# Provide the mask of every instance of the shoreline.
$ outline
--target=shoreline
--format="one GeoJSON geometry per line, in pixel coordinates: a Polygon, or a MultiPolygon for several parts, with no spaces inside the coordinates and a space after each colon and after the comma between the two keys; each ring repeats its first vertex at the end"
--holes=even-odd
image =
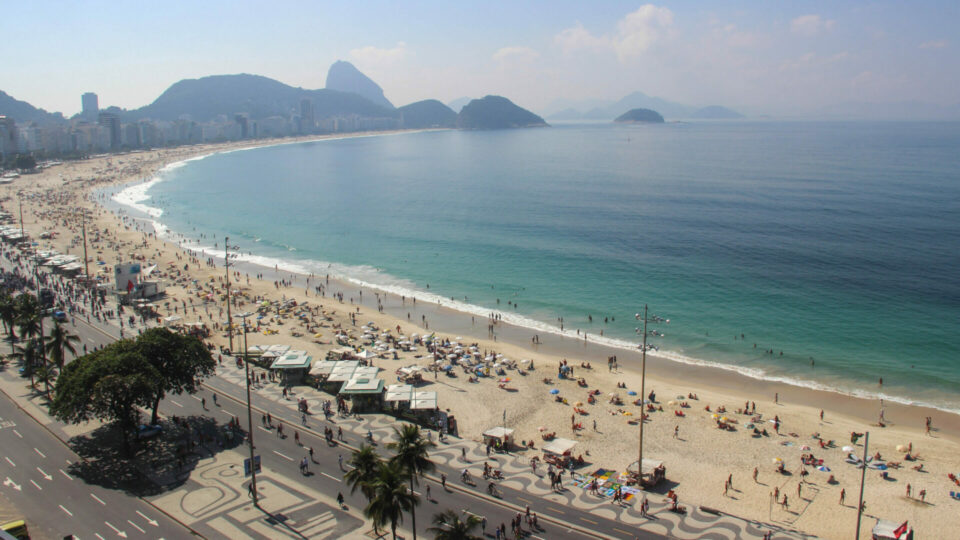
{"type": "MultiPolygon", "coordinates": [[[[922,536],[938,537],[960,526],[947,498],[945,472],[960,470],[957,449],[960,416],[911,406],[886,405],[886,417],[893,422],[883,429],[873,428],[878,411],[876,401],[759,380],[717,368],[692,366],[648,355],[647,391],[655,390],[666,412],[652,413],[645,429],[645,456],[665,460],[669,479],[677,485],[684,500],[756,520],[783,524],[829,538],[844,537],[855,510],[835,503],[841,487],[852,494],[861,472],[843,462],[839,446],[846,445],[850,432],[871,430],[870,452],[880,451],[896,460],[896,446],[910,442],[919,448],[929,473],[900,470],[893,473],[903,482],[877,482],[871,471],[867,496],[872,514],[888,519],[909,518],[922,536]],[[774,475],[769,459],[783,456],[793,473],[802,442],[815,446],[813,452],[829,461],[838,483],[827,485],[819,472],[807,480],[823,491],[829,503],[811,499],[801,516],[768,508],[772,489],[793,489],[798,477],[774,475]],[[746,400],[754,401],[766,419],[777,415],[785,423],[780,436],[752,437],[742,428],[733,433],[718,430],[703,406],[725,404],[732,412],[746,400]],[[902,487],[908,482],[929,487],[931,506],[903,502],[902,487]],[[675,418],[667,401],[694,391],[698,396],[683,419],[675,418]],[[720,487],[729,474],[736,474],[737,498],[720,497],[720,487]],[[821,450],[809,436],[816,431],[837,444],[821,450]],[[922,417],[934,415],[935,434],[924,437],[922,417]],[[752,485],[747,480],[755,466],[760,469],[760,480],[752,485]],[[827,412],[824,420],[817,419],[819,409],[827,412]]],[[[437,391],[439,407],[457,414],[462,438],[477,440],[481,431],[499,423],[502,413],[519,440],[537,438],[537,425],[576,441],[591,464],[587,473],[599,466],[620,471],[636,459],[636,428],[629,416],[640,409],[628,403],[618,409],[607,405],[605,396],[620,382],[639,391],[639,351],[626,352],[591,341],[547,334],[502,322],[484,339],[486,319],[430,302],[405,300],[393,293],[380,294],[385,312],[379,313],[372,293],[359,302],[358,284],[331,279],[324,298],[311,293],[304,276],[240,261],[232,268],[250,279],[236,282],[233,296],[242,306],[258,297],[289,298],[321,305],[331,322],[353,330],[346,313],[358,311],[358,323],[373,321],[382,328],[403,327],[403,333],[433,331],[445,337],[464,336],[482,350],[500,352],[512,359],[534,359],[536,370],[511,382],[509,389],[498,389],[494,378],[468,384],[465,376],[438,379],[425,376],[426,389],[437,391]],[[587,427],[579,431],[564,427],[572,408],[555,402],[546,390],[554,386],[573,401],[585,392],[569,380],[543,385],[540,378],[553,376],[559,359],[566,358],[600,395],[599,404],[587,406],[589,414],[579,419],[587,427]],[[618,354],[620,369],[608,372],[601,367],[603,357],[618,354]],[[595,364],[593,371],[577,368],[583,360],[595,364]],[[529,337],[539,332],[542,343],[532,347],[529,337]],[[274,286],[273,279],[294,281],[291,286],[274,286]],[[336,291],[345,294],[343,303],[331,298],[336,291]]],[[[116,256],[132,251],[162,266],[172,260],[191,261],[184,285],[168,285],[168,306],[160,308],[161,316],[174,314],[173,307],[194,296],[188,289],[189,278],[216,285],[223,275],[222,254],[213,268],[190,255],[191,245],[178,245],[176,231],[166,241],[153,238],[141,227],[151,220],[137,221],[125,210],[113,212],[92,192],[144,180],[140,169],[80,183],[63,178],[66,172],[87,174],[123,156],[111,156],[48,171],[36,177],[34,192],[54,195],[24,200],[27,229],[35,235],[49,223],[64,220],[60,239],[40,243],[62,250],[77,252],[78,223],[64,219],[73,211],[70,189],[78,204],[92,204],[104,255],[91,255],[113,264],[116,256]]],[[[332,348],[288,335],[292,322],[273,335],[250,334],[251,344],[285,343],[315,355],[332,348]]],[[[190,152],[155,152],[143,157],[148,178],[170,163],[231,146],[199,147],[190,152]]],[[[426,362],[404,352],[400,361],[376,359],[386,382],[392,384],[393,368],[426,362]]],[[[219,302],[197,305],[214,322],[219,302]]],[[[208,341],[226,345],[226,334],[218,330],[208,341]]],[[[0,193],[13,194],[22,186],[1,188],[0,193]]],[[[746,424],[749,419],[731,413],[727,415],[746,424]]],[[[329,339],[330,325],[320,331],[329,339]]],[[[109,165],[104,175],[116,169],[109,165]]]]}
{"type": "MultiPolygon", "coordinates": [[[[944,413],[955,417],[950,423],[952,436],[960,441],[960,409],[953,409],[894,394],[886,394],[880,389],[873,391],[863,388],[839,388],[817,380],[795,378],[787,376],[767,376],[756,368],[746,368],[731,364],[688,356],[670,351],[646,353],[652,362],[665,364],[657,373],[665,377],[671,363],[689,367],[695,373],[700,369],[708,370],[709,376],[693,378],[708,383],[718,377],[729,383],[757,384],[767,393],[801,394],[805,397],[833,396],[834,400],[854,400],[858,419],[869,422],[878,417],[881,402],[889,409],[919,408],[926,415],[944,413]],[[875,404],[873,413],[869,412],[871,402],[875,404]]],[[[299,259],[257,254],[240,254],[240,260],[250,257],[258,260],[245,262],[265,270],[272,270],[267,262],[274,263],[280,270],[305,277],[310,273],[306,265],[328,264],[338,270],[334,273],[326,272],[341,284],[341,291],[352,287],[371,289],[385,294],[412,297],[443,307],[452,314],[486,318],[494,312],[501,317],[499,324],[513,326],[517,331],[511,333],[513,344],[523,346],[534,335],[551,337],[576,342],[582,339],[574,329],[561,329],[555,325],[512,312],[462,302],[428,291],[389,285],[351,275],[361,268],[333,262],[299,259]],[[530,334],[520,339],[524,330],[530,334]]],[[[124,208],[132,208],[144,214],[141,220],[150,221],[159,234],[182,250],[190,250],[221,261],[223,257],[211,246],[192,247],[174,239],[176,235],[199,242],[185,233],[174,231],[159,221],[163,211],[140,203],[150,198],[144,194],[149,187],[164,180],[161,176],[164,170],[173,169],[213,155],[284,145],[351,138],[356,137],[345,135],[222,149],[203,153],[165,164],[150,177],[127,182],[120,182],[99,191],[112,190],[111,202],[124,208]],[[142,187],[139,200],[126,202],[118,199],[130,189],[142,187]]],[[[639,346],[624,339],[593,334],[587,339],[590,346],[601,351],[603,357],[628,354],[639,363],[639,346]]],[[[408,134],[441,130],[420,129],[355,135],[361,137],[408,134]]],[[[572,354],[561,347],[554,354],[572,354]]],[[[470,333],[462,329],[458,333],[470,333]]]]}

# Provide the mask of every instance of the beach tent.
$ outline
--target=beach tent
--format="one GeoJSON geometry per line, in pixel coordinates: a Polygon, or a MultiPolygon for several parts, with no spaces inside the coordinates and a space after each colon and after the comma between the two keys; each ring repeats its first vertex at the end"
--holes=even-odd
{"type": "Polygon", "coordinates": [[[512,441],[512,435],[515,431],[512,429],[500,426],[489,429],[483,433],[484,444],[490,444],[490,442],[494,440],[499,441],[505,445],[509,445],[512,441]]]}
{"type": "MultiPolygon", "coordinates": [[[[312,366],[312,357],[308,355],[306,351],[294,350],[276,358],[270,366],[270,370],[278,370],[281,374],[282,384],[292,384],[299,383],[312,366]]],[[[267,352],[262,356],[267,359],[267,352]]]]}
{"type": "Polygon", "coordinates": [[[355,355],[359,358],[364,360],[374,358],[378,356],[377,354],[372,352],[368,350],[365,350],[355,355]]]}
{"type": "Polygon", "coordinates": [[[906,521],[901,524],[883,519],[878,519],[876,525],[872,528],[872,540],[913,540],[913,528],[909,527],[906,521]]]}
{"type": "Polygon", "coordinates": [[[433,410],[437,409],[437,393],[434,391],[416,391],[412,393],[410,408],[413,410],[433,410]]]}
{"type": "Polygon", "coordinates": [[[577,443],[574,441],[562,438],[557,438],[546,443],[542,448],[543,452],[559,456],[569,455],[577,443]]]}
{"type": "Polygon", "coordinates": [[[386,390],[384,401],[389,402],[410,402],[413,393],[413,389],[412,385],[402,384],[396,385],[389,385],[386,390]]]}

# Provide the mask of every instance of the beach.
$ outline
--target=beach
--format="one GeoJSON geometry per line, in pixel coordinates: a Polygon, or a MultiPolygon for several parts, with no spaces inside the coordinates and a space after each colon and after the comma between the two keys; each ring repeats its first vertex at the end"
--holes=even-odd
{"type": "MultiPolygon", "coordinates": [[[[733,371],[674,362],[651,354],[647,358],[645,392],[655,391],[658,405],[644,429],[644,457],[662,460],[682,501],[828,538],[850,537],[855,524],[860,470],[844,462],[852,432],[870,432],[869,453],[902,465],[882,480],[880,470],[867,470],[866,515],[901,522],[908,519],[921,538],[949,538],[960,524],[948,492],[958,489],[946,475],[960,473],[960,416],[926,408],[862,399],[842,394],[753,379],[733,371]],[[824,473],[811,466],[797,497],[802,454],[811,454],[832,470],[824,473]],[[787,508],[771,503],[774,491],[790,498],[787,508]],[[896,447],[909,445],[917,459],[909,462],[896,447]],[[756,413],[738,414],[746,403],[756,404],[756,413]],[[779,457],[790,475],[774,472],[779,457]],[[717,429],[722,416],[733,430],[717,429]],[[925,418],[932,417],[932,432],[925,433],[925,418]],[[755,436],[747,423],[768,434],[755,436]],[[913,497],[906,497],[906,484],[912,485],[913,497]],[[841,489],[846,491],[845,504],[839,504],[841,489]],[[886,427],[877,426],[882,411],[886,427]],[[926,489],[925,502],[915,494],[926,489]],[[779,434],[770,420],[779,419],[779,434]],[[724,488],[732,474],[732,489],[724,488]]],[[[539,333],[539,343],[532,343],[535,331],[407,298],[344,282],[237,262],[235,277],[236,311],[250,310],[263,299],[287,299],[322,307],[326,320],[319,325],[320,339],[293,320],[262,322],[264,332],[248,335],[250,345],[286,344],[309,352],[316,361],[340,346],[333,339],[336,324],[359,339],[361,326],[368,321],[395,336],[436,332],[439,337],[516,361],[531,360],[535,367],[522,376],[516,369],[471,383],[459,368],[455,378],[427,373],[424,389],[437,392],[439,407],[457,416],[461,437],[480,441],[482,431],[504,423],[515,431],[515,438],[542,444],[539,428],[578,442],[574,453],[589,463],[583,473],[601,467],[622,472],[637,459],[639,406],[632,404],[641,395],[639,352],[626,352],[574,337],[539,333]],[[564,358],[573,369],[573,379],[558,379],[558,367],[564,358]],[[596,404],[588,404],[587,391],[599,390],[596,404]],[[608,368],[607,358],[617,355],[617,369],[608,368]],[[573,411],[576,402],[583,402],[584,415],[573,411]],[[610,404],[611,394],[617,394],[624,404],[610,404]],[[584,428],[571,430],[571,417],[584,428]],[[587,387],[576,384],[581,376],[587,387]]],[[[23,191],[23,223],[32,239],[44,231],[59,231],[55,239],[40,240],[40,247],[81,256],[79,207],[92,210],[87,226],[91,270],[134,259],[157,265],[167,281],[167,298],[158,302],[159,317],[176,316],[210,325],[223,320],[223,302],[202,305],[192,282],[222,288],[223,239],[215,239],[221,250],[190,255],[173,232],[164,241],[153,236],[149,220],[107,211],[90,196],[95,190],[148,180],[161,168],[190,158],[252,146],[248,144],[225,144],[104,156],[55,166],[0,187],[5,209],[19,219],[18,192],[23,191]]],[[[377,358],[374,362],[388,384],[395,382],[394,370],[404,365],[428,366],[433,360],[420,346],[418,353],[399,352],[400,359],[377,358]]],[[[210,340],[218,346],[227,346],[226,333],[217,330],[210,340]]],[[[861,535],[866,538],[874,520],[867,517],[861,535]]],[[[857,454],[863,454],[863,438],[853,445],[857,454]]]]}

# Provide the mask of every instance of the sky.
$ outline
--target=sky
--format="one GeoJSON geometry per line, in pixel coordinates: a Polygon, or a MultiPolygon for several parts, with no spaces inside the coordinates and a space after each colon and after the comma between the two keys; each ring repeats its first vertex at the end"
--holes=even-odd
{"type": "Polygon", "coordinates": [[[752,114],[793,115],[840,103],[917,101],[943,105],[960,104],[960,63],[957,58],[960,3],[935,1],[893,2],[800,1],[788,2],[693,1],[649,3],[610,1],[590,2],[558,0],[540,2],[458,1],[316,1],[176,0],[128,2],[5,0],[0,19],[0,90],[34,105],[70,116],[80,111],[80,94],[91,90],[99,95],[101,107],[136,108],[150,103],[177,80],[216,74],[253,73],[308,89],[324,87],[328,68],[336,59],[350,61],[380,85],[395,106],[433,97],[444,101],[499,93],[536,112],[551,112],[564,105],[592,99],[614,100],[635,91],[695,106],[721,104],[752,114]]]}

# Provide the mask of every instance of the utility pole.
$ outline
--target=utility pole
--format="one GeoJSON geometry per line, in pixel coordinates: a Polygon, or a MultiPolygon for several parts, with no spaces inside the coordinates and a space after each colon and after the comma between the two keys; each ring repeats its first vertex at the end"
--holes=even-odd
{"type": "Polygon", "coordinates": [[[247,333],[247,318],[252,314],[248,312],[244,312],[236,315],[243,321],[243,331],[244,351],[243,358],[246,377],[247,410],[248,416],[248,434],[251,474],[252,476],[251,489],[254,506],[258,506],[258,492],[256,482],[255,448],[253,438],[254,429],[252,423],[252,415],[250,385],[250,377],[248,356],[247,333]]]}
{"type": "Polygon", "coordinates": [[[20,220],[20,227],[21,239],[24,235],[24,223],[23,219],[22,198],[22,192],[18,192],[18,197],[20,220]]]}
{"type": "Polygon", "coordinates": [[[869,440],[869,432],[865,432],[863,463],[861,465],[862,470],[860,488],[858,508],[857,518],[856,533],[855,539],[859,540],[860,536],[861,521],[863,506],[863,498],[865,479],[865,475],[867,467],[867,463],[869,440]]]}
{"type": "Polygon", "coordinates": [[[86,210],[81,208],[81,219],[83,243],[84,265],[84,270],[86,286],[90,300],[90,310],[92,313],[94,300],[93,295],[93,291],[90,290],[91,278],[89,272],[88,262],[87,241],[85,226],[86,210]]]}
{"type": "Polygon", "coordinates": [[[647,343],[647,312],[648,308],[646,303],[644,306],[643,319],[642,357],[641,368],[641,390],[640,394],[641,406],[641,410],[639,432],[638,471],[638,486],[643,488],[642,479],[643,440],[644,428],[644,417],[646,409],[645,402],[646,398],[645,389],[645,371],[647,343]]]}
{"type": "Polygon", "coordinates": [[[233,335],[232,328],[231,305],[230,282],[230,264],[229,241],[229,237],[224,237],[225,247],[225,263],[224,263],[226,275],[226,295],[227,311],[228,331],[229,347],[232,354],[233,349],[233,335]]]}

